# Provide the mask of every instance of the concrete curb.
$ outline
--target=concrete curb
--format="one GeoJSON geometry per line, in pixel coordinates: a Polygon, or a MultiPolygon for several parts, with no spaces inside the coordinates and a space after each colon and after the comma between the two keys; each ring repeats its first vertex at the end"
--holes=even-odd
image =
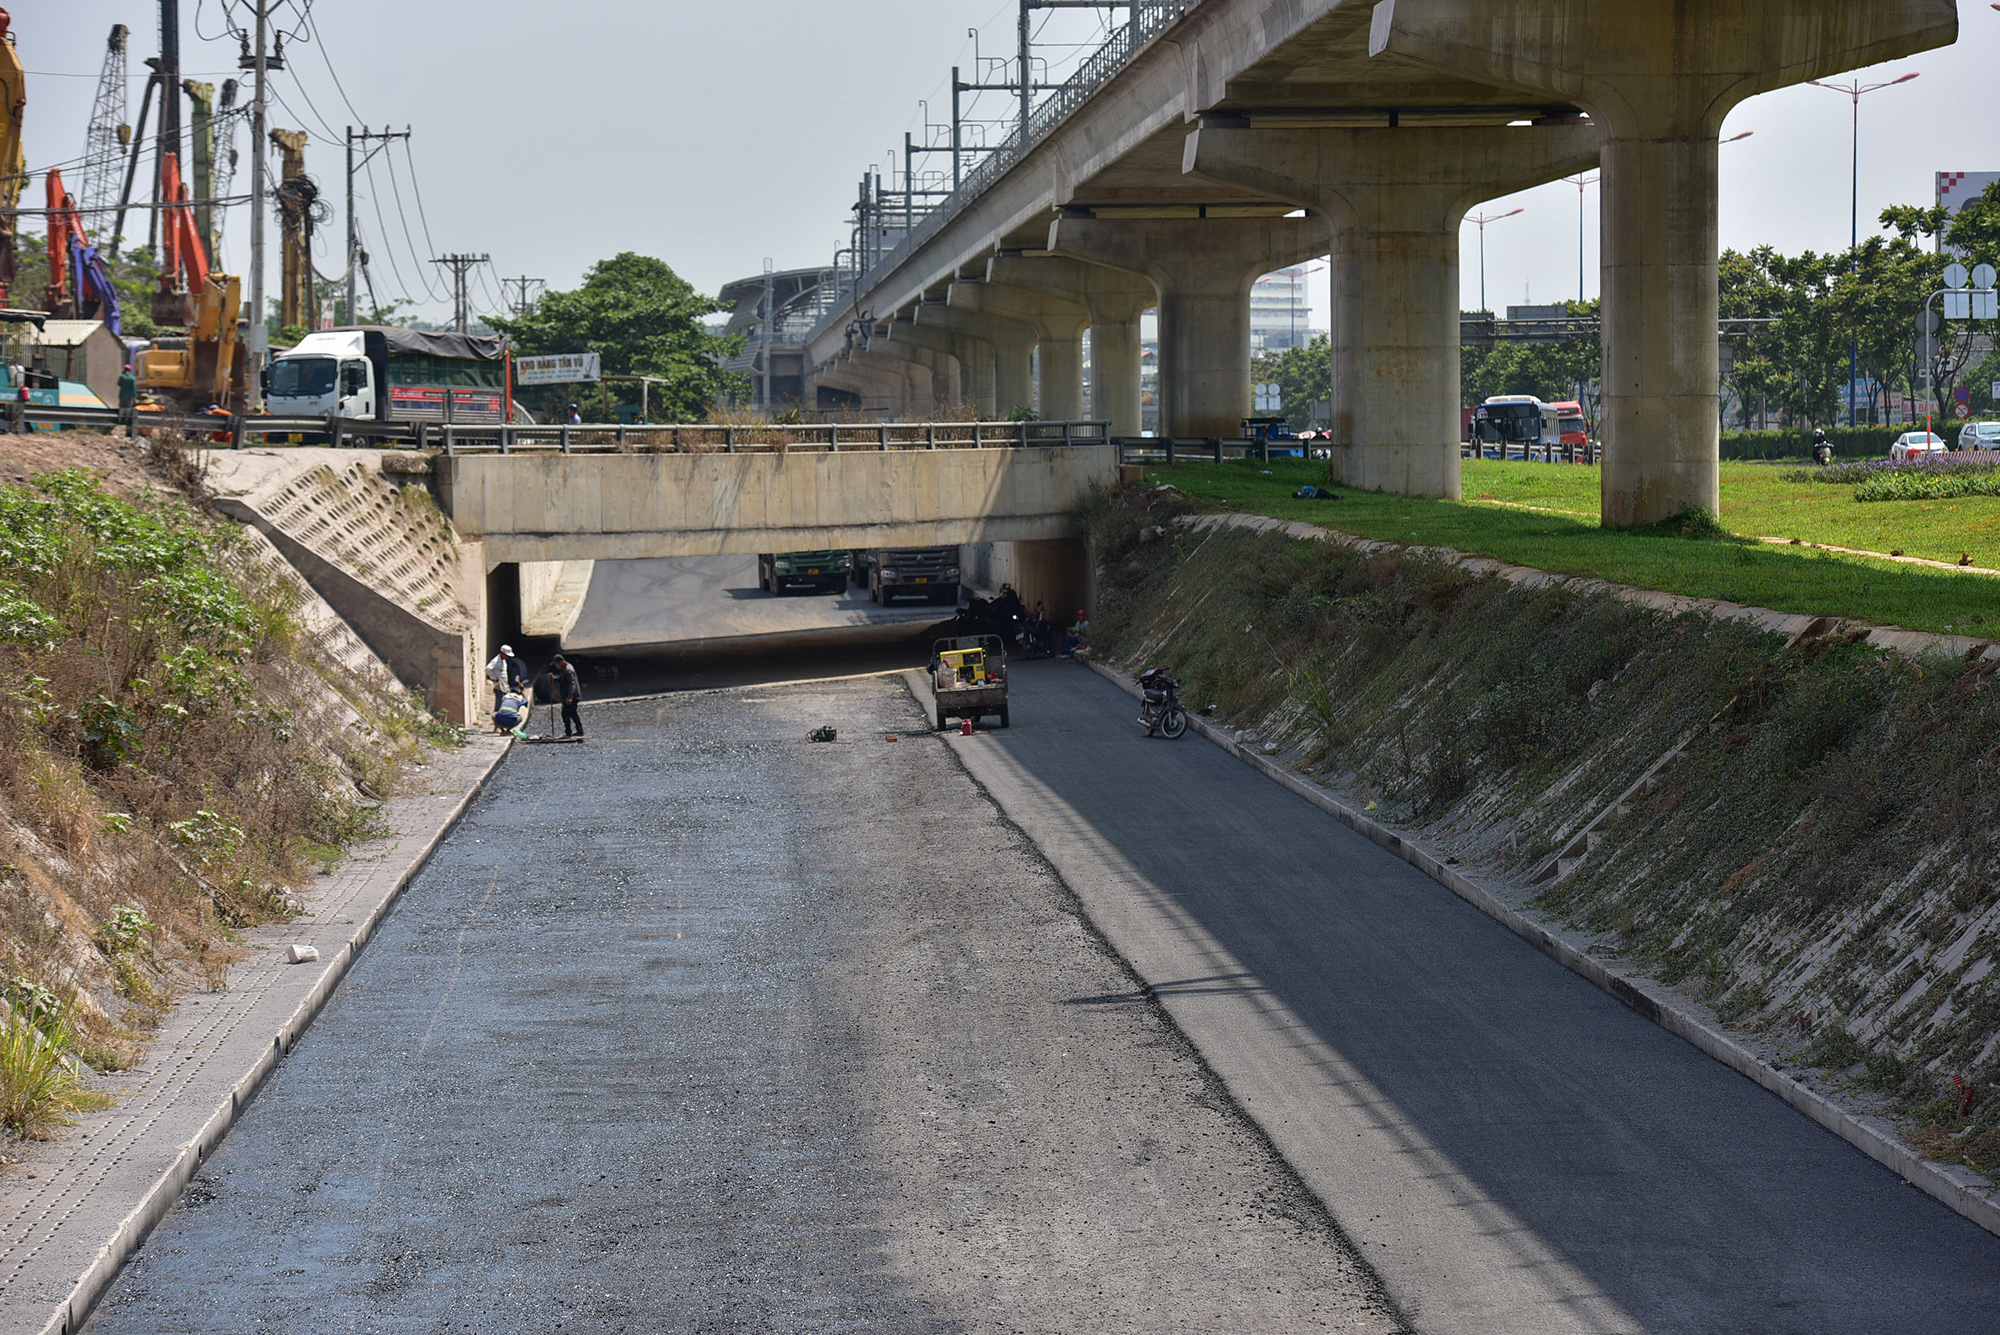
{"type": "MultiPolygon", "coordinates": [[[[1908,1147],[1887,1120],[1853,1115],[1782,1072],[1690,1009],[1683,1000],[1647,981],[1616,972],[1509,905],[1426,850],[1342,802],[1278,762],[1240,744],[1211,722],[1190,714],[1190,723],[1202,736],[1420,870],[1554,959],[1651,1021],[1752,1080],[1903,1179],[1991,1233],[2000,1235],[2000,1204],[1990,1196],[1982,1178],[1966,1169],[1930,1162],[1908,1147]]],[[[1087,658],[1086,666],[1138,699],[1141,691],[1127,676],[1087,658]]]]}
{"type": "Polygon", "coordinates": [[[43,1327],[40,1335],[76,1335],[126,1262],[172,1207],[192,1177],[219,1144],[281,1058],[301,1038],[389,910],[482,791],[511,748],[501,747],[384,893],[358,921],[348,941],[323,961],[321,972],[308,993],[279,1026],[270,1044],[232,1086],[228,1102],[218,1105],[193,1138],[183,1143],[76,1281],[70,1293],[43,1327]]]}

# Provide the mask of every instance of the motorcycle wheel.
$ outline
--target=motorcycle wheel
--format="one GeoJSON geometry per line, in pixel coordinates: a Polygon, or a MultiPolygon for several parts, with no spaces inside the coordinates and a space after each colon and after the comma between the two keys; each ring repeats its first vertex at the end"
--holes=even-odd
{"type": "Polygon", "coordinates": [[[1186,711],[1178,705],[1168,707],[1161,726],[1162,734],[1169,739],[1177,739],[1184,735],[1188,728],[1188,717],[1186,711]]]}

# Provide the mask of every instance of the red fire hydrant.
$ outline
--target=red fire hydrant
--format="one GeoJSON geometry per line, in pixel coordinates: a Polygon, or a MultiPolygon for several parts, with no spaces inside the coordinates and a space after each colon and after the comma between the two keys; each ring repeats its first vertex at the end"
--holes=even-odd
{"type": "Polygon", "coordinates": [[[960,735],[965,736],[970,736],[974,734],[974,721],[969,716],[961,719],[960,735]]]}

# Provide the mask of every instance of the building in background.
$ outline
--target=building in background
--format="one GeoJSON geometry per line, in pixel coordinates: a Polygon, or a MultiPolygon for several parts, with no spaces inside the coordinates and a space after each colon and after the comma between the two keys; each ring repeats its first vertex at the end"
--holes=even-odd
{"type": "Polygon", "coordinates": [[[1299,265],[1276,271],[1257,279],[1251,291],[1251,353],[1282,351],[1308,342],[1311,334],[1306,281],[1307,275],[1319,266],[1299,265]]]}

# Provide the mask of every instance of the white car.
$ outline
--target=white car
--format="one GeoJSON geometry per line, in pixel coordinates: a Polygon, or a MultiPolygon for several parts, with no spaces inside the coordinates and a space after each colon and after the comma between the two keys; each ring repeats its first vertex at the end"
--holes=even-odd
{"type": "Polygon", "coordinates": [[[1934,433],[1925,430],[1901,434],[1888,454],[1892,461],[1907,461],[1923,457],[1928,454],[1943,452],[1946,448],[1943,439],[1934,433]]]}
{"type": "Polygon", "coordinates": [[[1969,422],[1959,433],[1957,448],[1961,450],[2000,450],[2000,421],[1969,422]]]}

